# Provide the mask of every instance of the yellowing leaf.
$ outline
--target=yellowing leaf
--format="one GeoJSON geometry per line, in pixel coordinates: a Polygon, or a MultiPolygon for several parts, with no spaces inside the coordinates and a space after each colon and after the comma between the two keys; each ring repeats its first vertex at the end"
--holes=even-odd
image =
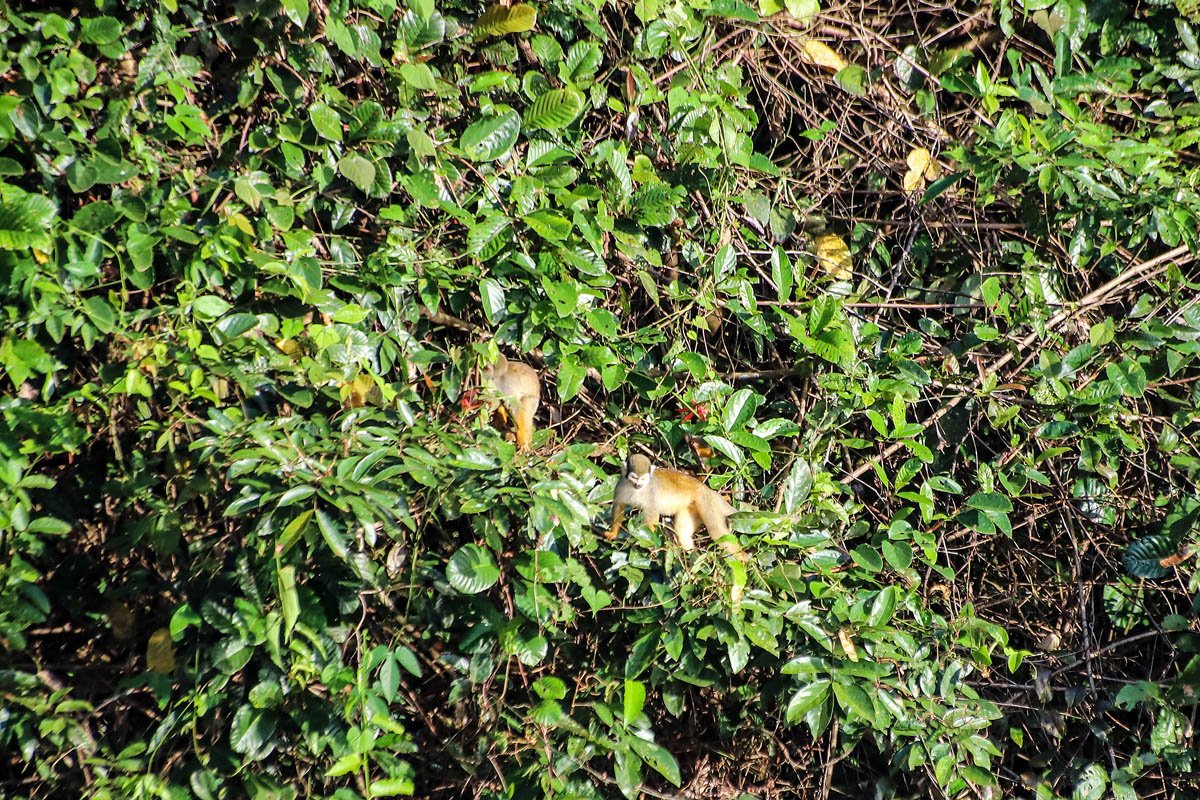
{"type": "Polygon", "coordinates": [[[817,261],[820,268],[836,280],[849,280],[852,276],[852,259],[848,245],[837,234],[825,234],[814,237],[817,261]]]}
{"type": "Polygon", "coordinates": [[[361,374],[351,381],[342,384],[340,391],[344,404],[348,408],[355,408],[364,406],[368,402],[373,402],[377,404],[382,397],[374,380],[370,375],[361,374]]]}
{"type": "Polygon", "coordinates": [[[837,634],[840,646],[848,659],[853,662],[858,662],[859,658],[856,647],[852,639],[848,628],[844,627],[838,630],[837,634]]]}
{"type": "Polygon", "coordinates": [[[229,221],[233,223],[236,227],[248,236],[254,236],[254,229],[252,224],[248,218],[243,214],[239,212],[235,212],[229,215],[229,221]]]}
{"type": "Polygon", "coordinates": [[[300,349],[298,344],[294,339],[288,338],[275,340],[275,345],[280,351],[289,356],[293,356],[298,353],[300,349]]]}
{"type": "Polygon", "coordinates": [[[930,152],[927,148],[919,147],[910,151],[906,158],[906,162],[909,168],[915,172],[922,173],[929,165],[932,159],[930,152]]]}
{"type": "Polygon", "coordinates": [[[804,55],[809,62],[836,72],[848,66],[847,62],[829,46],[822,42],[810,39],[804,42],[804,55]]]}
{"type": "Polygon", "coordinates": [[[903,188],[906,193],[913,193],[922,189],[924,185],[924,180],[920,171],[910,169],[905,174],[903,178],[903,188]]]}
{"type": "Polygon", "coordinates": [[[536,22],[536,9],[524,3],[518,3],[511,6],[493,4],[478,19],[473,30],[478,37],[489,36],[499,36],[507,34],[528,31],[532,29],[536,22]]]}
{"type": "Polygon", "coordinates": [[[932,169],[936,174],[936,168],[929,150],[923,147],[918,147],[910,151],[906,158],[906,163],[909,168],[903,179],[903,187],[905,192],[912,193],[922,189],[926,180],[934,180],[927,176],[932,169]]]}
{"type": "Polygon", "coordinates": [[[147,644],[146,657],[147,668],[151,671],[162,674],[169,674],[175,668],[175,657],[171,635],[168,628],[163,627],[155,631],[150,637],[147,644]]]}

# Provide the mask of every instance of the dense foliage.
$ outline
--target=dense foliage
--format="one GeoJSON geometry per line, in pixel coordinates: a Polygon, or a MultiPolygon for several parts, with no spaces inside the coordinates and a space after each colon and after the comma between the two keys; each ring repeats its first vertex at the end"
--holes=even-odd
{"type": "Polygon", "coordinates": [[[1189,3],[1070,0],[821,9],[816,0],[560,0],[479,7],[458,0],[98,1],[87,7],[19,1],[0,11],[0,745],[0,796],[125,798],[600,797],[972,796],[991,791],[1084,799],[1179,793],[1198,769],[1193,722],[1200,671],[1193,527],[1200,512],[1200,277],[1196,273],[1200,53],[1189,3]],[[600,538],[622,456],[632,451],[699,473],[747,510],[732,518],[750,562],[707,548],[682,554],[662,531],[635,524],[613,544],[600,538]],[[534,452],[520,454],[493,421],[475,367],[502,352],[542,367],[544,396],[534,452]]]}

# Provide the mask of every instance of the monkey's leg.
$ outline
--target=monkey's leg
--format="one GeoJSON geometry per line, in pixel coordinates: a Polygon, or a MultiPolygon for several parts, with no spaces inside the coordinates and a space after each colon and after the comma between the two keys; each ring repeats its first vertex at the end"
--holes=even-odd
{"type": "Polygon", "coordinates": [[[660,520],[659,513],[656,511],[643,510],[644,522],[649,530],[654,531],[657,527],[660,520]]]}
{"type": "Polygon", "coordinates": [[[690,509],[684,509],[675,515],[674,520],[674,525],[676,537],[679,544],[684,551],[691,551],[695,549],[694,538],[694,534],[697,526],[695,517],[690,509]]]}
{"type": "Polygon", "coordinates": [[[731,532],[723,516],[718,523],[706,526],[710,536],[725,552],[728,556],[746,562],[748,557],[738,541],[736,535],[731,532]]]}
{"type": "Polygon", "coordinates": [[[516,437],[518,449],[527,450],[531,448],[534,423],[534,408],[528,400],[521,399],[515,413],[516,437]]]}

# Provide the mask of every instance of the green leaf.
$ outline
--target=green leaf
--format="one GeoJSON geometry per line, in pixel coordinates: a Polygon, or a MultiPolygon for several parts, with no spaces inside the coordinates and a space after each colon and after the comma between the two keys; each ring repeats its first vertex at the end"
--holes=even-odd
{"type": "Polygon", "coordinates": [[[913,560],[913,549],[909,543],[902,541],[884,541],[881,546],[884,557],[889,565],[897,571],[907,570],[911,565],[913,560]]]}
{"type": "Polygon", "coordinates": [[[343,138],[342,120],[338,112],[324,102],[318,102],[309,107],[309,117],[317,133],[324,138],[332,141],[341,142],[343,138]]]}
{"type": "Polygon", "coordinates": [[[785,720],[788,725],[799,723],[811,709],[826,701],[831,690],[832,682],[826,678],[812,682],[795,692],[789,701],[785,711],[785,720]]]}
{"type": "Polygon", "coordinates": [[[862,67],[855,65],[849,65],[839,70],[834,76],[834,80],[841,89],[852,95],[861,97],[865,95],[867,90],[868,74],[862,67]]]}
{"type": "Polygon", "coordinates": [[[474,543],[463,546],[452,555],[447,565],[446,572],[447,579],[456,590],[465,594],[477,594],[495,585],[499,581],[500,572],[490,551],[474,543]]]}
{"type": "MultiPolygon", "coordinates": [[[[1074,792],[1069,796],[1074,800],[1100,800],[1104,795],[1104,791],[1109,785],[1109,776],[1108,771],[1098,764],[1088,764],[1075,786],[1074,792]]],[[[996,779],[989,774],[987,775],[991,783],[986,783],[982,786],[995,786],[996,779]]],[[[974,783],[980,783],[968,774],[967,779],[974,783]]]]}
{"type": "Polygon", "coordinates": [[[309,5],[308,0],[281,0],[281,5],[286,15],[297,27],[302,28],[305,26],[309,15],[309,5]]]}
{"type": "Polygon", "coordinates": [[[559,67],[559,76],[564,82],[573,83],[581,83],[592,77],[596,72],[602,60],[602,54],[598,42],[586,40],[574,43],[559,67]]]}
{"type": "Polygon", "coordinates": [[[544,93],[534,100],[527,110],[525,116],[525,124],[527,128],[557,129],[565,127],[575,120],[584,108],[584,97],[577,89],[569,88],[553,89],[544,93]]]}
{"type": "Polygon", "coordinates": [[[300,608],[295,579],[295,566],[289,565],[280,568],[277,573],[277,581],[284,626],[285,641],[289,639],[300,614],[300,608]]]}
{"type": "Polygon", "coordinates": [[[722,425],[724,432],[731,433],[741,429],[754,414],[763,401],[763,397],[749,389],[740,389],[729,398],[722,413],[722,425]]]}
{"type": "Polygon", "coordinates": [[[233,749],[251,760],[258,760],[269,754],[273,748],[272,738],[276,730],[277,718],[273,712],[255,708],[251,705],[247,704],[240,707],[231,722],[229,740],[233,749]]]}
{"type": "Polygon", "coordinates": [[[417,62],[402,64],[399,69],[401,77],[412,87],[422,91],[434,91],[437,85],[436,80],[429,66],[423,63],[417,62]]]}
{"type": "Polygon", "coordinates": [[[523,3],[517,3],[508,7],[498,4],[491,5],[478,19],[473,28],[474,34],[478,37],[499,36],[511,33],[530,31],[536,23],[537,14],[535,8],[523,3]]]}
{"type": "Polygon", "coordinates": [[[1162,565],[1160,560],[1176,555],[1176,549],[1172,537],[1164,534],[1158,534],[1143,537],[1131,543],[1124,554],[1123,562],[1126,569],[1137,578],[1156,579],[1171,573],[1171,568],[1162,565]]]}
{"type": "Polygon", "coordinates": [[[0,183],[0,250],[18,250],[31,248],[50,250],[50,229],[57,215],[56,206],[50,198],[43,195],[30,193],[0,183]]]}
{"type": "Polygon", "coordinates": [[[1106,376],[1111,384],[1119,389],[1124,396],[1139,397],[1143,395],[1147,386],[1147,377],[1145,371],[1136,361],[1125,360],[1118,364],[1114,363],[1108,364],[1105,369],[1106,376]]]}
{"type": "Polygon", "coordinates": [[[556,243],[565,240],[573,230],[573,225],[568,219],[556,213],[546,210],[539,210],[523,217],[523,221],[540,236],[547,241],[556,243]]]}
{"type": "Polygon", "coordinates": [[[987,512],[1009,513],[1014,509],[1010,498],[1000,494],[987,492],[979,492],[970,497],[966,503],[968,507],[987,512]]]}
{"type": "Polygon", "coordinates": [[[864,543],[855,548],[850,554],[853,561],[861,567],[871,572],[876,572],[882,569],[883,565],[882,559],[877,551],[871,546],[864,543]]]}
{"type": "Polygon", "coordinates": [[[681,786],[681,779],[679,767],[675,759],[671,753],[659,744],[632,735],[625,740],[642,759],[646,763],[677,787],[681,786]]]}
{"type": "Polygon", "coordinates": [[[107,45],[115,42],[122,36],[122,26],[119,20],[110,16],[103,16],[92,18],[85,18],[81,20],[79,36],[80,41],[88,44],[107,45]]]}
{"type": "Polygon", "coordinates": [[[873,724],[875,720],[875,712],[873,704],[868,694],[856,684],[848,684],[834,683],[833,690],[839,705],[845,710],[850,712],[869,724],[873,724]]]}
{"type": "Polygon", "coordinates": [[[820,4],[818,0],[785,0],[785,5],[790,15],[802,23],[807,24],[820,10],[820,4]]]}
{"type": "Polygon", "coordinates": [[[498,159],[508,153],[518,138],[521,128],[521,117],[515,110],[506,107],[498,113],[476,121],[464,131],[460,141],[460,146],[466,156],[472,160],[484,162],[498,159]]]}
{"type": "Polygon", "coordinates": [[[371,188],[376,176],[375,166],[367,159],[357,153],[351,153],[342,157],[338,163],[338,171],[360,190],[366,192],[371,188]]]}
{"type": "Polygon", "coordinates": [[[626,679],[624,683],[624,692],[623,713],[626,725],[631,725],[641,712],[646,698],[646,689],[645,684],[637,680],[626,679]]]}
{"type": "Polygon", "coordinates": [[[369,797],[384,797],[400,795],[413,795],[415,791],[415,781],[409,777],[393,777],[373,781],[369,787],[369,797]]]}
{"type": "Polygon", "coordinates": [[[885,624],[891,619],[897,604],[897,590],[895,586],[887,586],[879,592],[872,604],[867,620],[867,624],[872,627],[878,627],[885,624]]]}
{"type": "Polygon", "coordinates": [[[219,317],[226,313],[231,307],[229,303],[220,297],[213,295],[202,295],[194,300],[192,305],[193,311],[197,316],[206,319],[214,319],[219,317]]]}
{"type": "Polygon", "coordinates": [[[501,319],[505,311],[506,305],[505,293],[503,288],[495,279],[488,277],[480,280],[480,294],[484,312],[490,322],[495,322],[501,319]]]}

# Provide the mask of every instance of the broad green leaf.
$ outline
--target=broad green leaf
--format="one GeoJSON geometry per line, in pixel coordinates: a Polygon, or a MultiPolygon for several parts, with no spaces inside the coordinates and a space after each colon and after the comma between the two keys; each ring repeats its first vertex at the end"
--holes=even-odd
{"type": "Polygon", "coordinates": [[[499,579],[500,572],[490,551],[474,543],[459,548],[451,557],[446,568],[446,575],[449,582],[455,589],[465,594],[478,594],[495,585],[499,579]]]}
{"type": "Polygon", "coordinates": [[[849,684],[833,683],[833,691],[839,705],[845,710],[852,713],[868,724],[873,724],[875,720],[875,712],[873,704],[868,694],[856,684],[849,684]]]}
{"type": "Polygon", "coordinates": [[[460,145],[465,155],[472,160],[484,162],[496,160],[508,153],[519,136],[521,128],[521,117],[515,110],[505,108],[498,113],[490,115],[476,121],[465,130],[460,141],[460,145]]]}
{"type": "Polygon", "coordinates": [[[794,693],[788,703],[785,712],[785,720],[789,725],[798,723],[808,714],[810,710],[827,700],[831,689],[831,681],[827,679],[812,681],[794,693]]]}
{"type": "Polygon", "coordinates": [[[393,777],[373,781],[369,787],[369,797],[388,797],[400,795],[413,795],[415,791],[415,781],[410,777],[393,777]]]}
{"type": "Polygon", "coordinates": [[[1161,578],[1171,572],[1171,568],[1161,565],[1162,560],[1176,555],[1176,548],[1170,535],[1157,534],[1142,537],[1131,543],[1124,554],[1123,562],[1126,569],[1135,577],[1149,579],[1161,578]]]}
{"type": "Polygon", "coordinates": [[[309,117],[315,129],[319,135],[328,140],[340,142],[343,138],[343,130],[341,118],[337,111],[324,102],[318,102],[309,107],[309,117]]]}
{"type": "Polygon", "coordinates": [[[497,3],[489,7],[478,19],[472,29],[477,37],[500,36],[511,33],[530,31],[536,23],[537,13],[533,7],[524,3],[517,3],[510,6],[505,6],[497,3]]]}
{"type": "Polygon", "coordinates": [[[349,153],[341,158],[338,163],[338,171],[360,190],[366,192],[370,189],[375,180],[376,174],[375,166],[367,159],[357,153],[349,153]]]}
{"type": "Polygon", "coordinates": [[[557,129],[565,127],[575,120],[584,107],[584,96],[576,89],[568,87],[547,91],[532,102],[525,114],[525,127],[530,128],[557,129]]]}
{"type": "Polygon", "coordinates": [[[1123,395],[1133,397],[1141,397],[1145,392],[1147,385],[1147,376],[1140,364],[1132,360],[1125,360],[1119,363],[1111,363],[1106,366],[1105,371],[1106,376],[1111,384],[1119,389],[1123,395]]]}
{"type": "Polygon", "coordinates": [[[276,729],[277,719],[274,712],[255,708],[251,705],[247,704],[240,707],[230,723],[229,742],[234,750],[252,760],[260,760],[274,749],[273,737],[276,729]]]}
{"type": "Polygon", "coordinates": [[[539,210],[523,217],[523,221],[541,237],[550,242],[560,242],[566,239],[572,231],[573,227],[571,221],[562,216],[549,210],[539,210]]]}
{"type": "Polygon", "coordinates": [[[79,37],[83,43],[98,45],[106,45],[114,43],[121,37],[122,27],[119,20],[110,16],[102,16],[81,19],[79,37]]]}
{"type": "Polygon", "coordinates": [[[876,627],[886,624],[891,618],[897,604],[897,590],[895,586],[887,586],[879,592],[872,604],[867,620],[869,626],[876,627]]]}
{"type": "Polygon", "coordinates": [[[281,5],[286,15],[297,27],[302,28],[305,26],[309,15],[309,4],[308,0],[281,0],[281,5]]]}
{"type": "Polygon", "coordinates": [[[968,507],[987,512],[1009,513],[1013,510],[1012,502],[1008,497],[996,493],[980,492],[971,496],[966,503],[968,507]]]}
{"type": "Polygon", "coordinates": [[[505,292],[502,286],[494,279],[489,277],[480,280],[480,294],[484,312],[489,321],[493,323],[503,318],[506,306],[505,292]]]}
{"type": "Polygon", "coordinates": [[[57,215],[56,206],[50,198],[43,195],[30,193],[0,184],[0,250],[18,250],[32,248],[47,251],[50,247],[50,229],[57,215]]]}
{"type": "Polygon", "coordinates": [[[435,78],[429,66],[423,63],[403,63],[399,69],[402,78],[412,87],[422,91],[433,91],[437,86],[435,78]]]}
{"type": "Polygon", "coordinates": [[[231,307],[229,303],[220,297],[213,295],[204,295],[194,300],[192,306],[194,313],[201,318],[210,319],[214,319],[219,317],[226,313],[231,307]]]}
{"type": "Polygon", "coordinates": [[[673,755],[659,744],[634,736],[624,739],[640,757],[646,763],[677,787],[681,786],[681,777],[679,767],[673,755]]]}

